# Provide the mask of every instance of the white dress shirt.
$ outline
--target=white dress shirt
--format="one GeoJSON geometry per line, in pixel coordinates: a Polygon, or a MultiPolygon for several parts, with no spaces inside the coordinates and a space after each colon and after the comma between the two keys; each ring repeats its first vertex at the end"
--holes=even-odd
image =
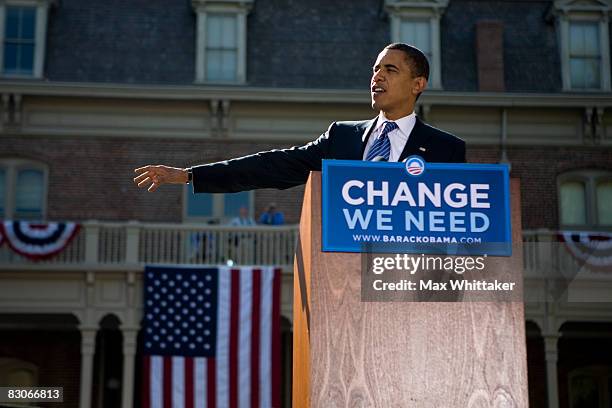
{"type": "Polygon", "coordinates": [[[236,217],[231,220],[230,225],[233,226],[252,226],[256,225],[256,224],[253,218],[249,216],[249,217],[245,218],[241,217],[236,217]]]}
{"type": "MultiPolygon", "coordinates": [[[[388,133],[391,146],[389,162],[397,162],[414,127],[416,122],[416,116],[413,111],[410,115],[402,117],[394,121],[397,124],[398,128],[388,133]]],[[[369,151],[376,138],[382,133],[384,121],[388,121],[381,110],[374,128],[367,142],[363,156],[363,160],[366,160],[369,151]]]]}

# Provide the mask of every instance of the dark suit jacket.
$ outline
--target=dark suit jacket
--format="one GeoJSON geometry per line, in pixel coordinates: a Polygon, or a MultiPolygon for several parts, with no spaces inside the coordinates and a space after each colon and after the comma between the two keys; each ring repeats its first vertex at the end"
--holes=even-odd
{"type": "MultiPolygon", "coordinates": [[[[367,141],[376,123],[376,119],[365,121],[343,122],[333,122],[327,131],[317,139],[303,146],[287,149],[266,151],[230,160],[193,167],[193,188],[195,193],[228,193],[261,188],[270,188],[285,189],[306,183],[310,171],[320,171],[323,159],[362,160],[367,141]]],[[[410,155],[419,154],[427,162],[465,162],[465,142],[458,137],[425,124],[417,117],[415,125],[400,156],[400,162],[410,155]]]]}

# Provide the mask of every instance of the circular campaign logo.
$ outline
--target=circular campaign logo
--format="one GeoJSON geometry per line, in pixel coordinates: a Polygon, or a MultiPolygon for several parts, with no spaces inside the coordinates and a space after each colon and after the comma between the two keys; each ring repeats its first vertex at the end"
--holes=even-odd
{"type": "Polygon", "coordinates": [[[420,156],[414,155],[407,158],[405,164],[405,168],[409,176],[420,176],[425,170],[425,162],[420,156]]]}

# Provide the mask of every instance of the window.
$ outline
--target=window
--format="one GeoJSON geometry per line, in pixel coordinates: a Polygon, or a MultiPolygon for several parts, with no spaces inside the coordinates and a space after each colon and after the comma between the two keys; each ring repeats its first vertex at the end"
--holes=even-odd
{"type": "Polygon", "coordinates": [[[224,224],[228,223],[235,217],[239,216],[239,211],[241,207],[247,207],[252,215],[254,193],[250,191],[228,194],[193,194],[190,187],[185,187],[185,219],[192,221],[204,221],[224,224]]]}
{"type": "Polygon", "coordinates": [[[567,225],[582,225],[586,224],[586,208],[585,204],[586,200],[585,184],[581,181],[568,181],[561,184],[561,188],[560,192],[561,198],[561,216],[562,224],[567,225]]]}
{"type": "Polygon", "coordinates": [[[610,90],[610,57],[608,15],[612,8],[609,3],[601,0],[555,0],[555,9],[559,17],[558,31],[559,31],[563,85],[564,90],[610,90]]]}
{"type": "Polygon", "coordinates": [[[26,77],[41,78],[43,73],[43,65],[45,50],[45,43],[49,2],[32,0],[11,0],[4,2],[0,2],[0,45],[2,49],[0,53],[0,64],[2,76],[17,77],[26,77]]]}
{"type": "Polygon", "coordinates": [[[238,54],[236,33],[237,17],[232,15],[220,14],[211,14],[207,15],[207,24],[206,47],[205,51],[207,64],[206,69],[206,81],[236,81],[237,77],[237,60],[238,54]]]}
{"type": "Polygon", "coordinates": [[[603,181],[598,183],[596,187],[597,207],[597,218],[601,225],[612,225],[612,210],[609,208],[612,207],[612,181],[603,181]]]}
{"type": "Polygon", "coordinates": [[[599,41],[599,29],[597,23],[589,22],[570,22],[570,43],[569,47],[570,69],[570,75],[571,87],[575,89],[580,88],[588,89],[593,88],[599,88],[601,84],[601,53],[599,41]]]}
{"type": "Polygon", "coordinates": [[[608,229],[612,227],[612,181],[612,173],[593,170],[567,173],[559,177],[559,192],[560,224],[565,227],[592,229],[608,229]]]}
{"type": "Polygon", "coordinates": [[[44,180],[44,174],[42,170],[26,168],[22,169],[16,171],[15,196],[14,218],[23,219],[41,219],[43,214],[44,180]]]}
{"type": "Polygon", "coordinates": [[[441,76],[440,24],[441,16],[449,0],[434,0],[426,2],[420,2],[404,0],[386,0],[385,3],[391,18],[391,36],[392,42],[402,42],[417,46],[427,57],[430,64],[430,74],[428,86],[434,89],[442,89],[441,76]]]}
{"type": "Polygon", "coordinates": [[[33,364],[22,360],[10,358],[0,358],[0,384],[9,384],[15,387],[30,387],[38,385],[38,367],[33,364]]]}
{"type": "Polygon", "coordinates": [[[591,366],[572,370],[568,375],[569,382],[570,408],[609,407],[612,402],[610,398],[612,394],[610,387],[612,383],[612,371],[610,367],[602,366],[591,366]]]}
{"type": "Polygon", "coordinates": [[[431,25],[429,20],[422,21],[405,19],[401,19],[400,26],[400,41],[412,44],[424,52],[430,62],[432,59],[431,36],[431,25]]]}
{"type": "Polygon", "coordinates": [[[252,0],[227,0],[221,4],[203,0],[194,0],[193,4],[197,15],[196,68],[196,81],[200,82],[223,83],[242,83],[246,81],[246,17],[252,5],[252,0]]]}
{"type": "Polygon", "coordinates": [[[13,7],[9,6],[6,10],[5,41],[4,44],[4,73],[8,74],[27,75],[32,75],[34,66],[35,24],[36,11],[35,7],[13,7]]]}
{"type": "Polygon", "coordinates": [[[47,180],[47,172],[44,165],[34,162],[17,159],[0,160],[0,217],[4,219],[41,220],[45,219],[47,180]]]}

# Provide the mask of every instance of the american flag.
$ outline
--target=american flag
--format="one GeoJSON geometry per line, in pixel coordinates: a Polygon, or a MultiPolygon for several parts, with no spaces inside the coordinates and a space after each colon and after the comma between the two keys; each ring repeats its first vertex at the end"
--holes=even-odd
{"type": "Polygon", "coordinates": [[[142,407],[147,408],[236,408],[250,407],[259,408],[280,407],[280,270],[271,267],[213,268],[167,267],[149,266],[145,268],[144,324],[144,365],[142,407]]]}

